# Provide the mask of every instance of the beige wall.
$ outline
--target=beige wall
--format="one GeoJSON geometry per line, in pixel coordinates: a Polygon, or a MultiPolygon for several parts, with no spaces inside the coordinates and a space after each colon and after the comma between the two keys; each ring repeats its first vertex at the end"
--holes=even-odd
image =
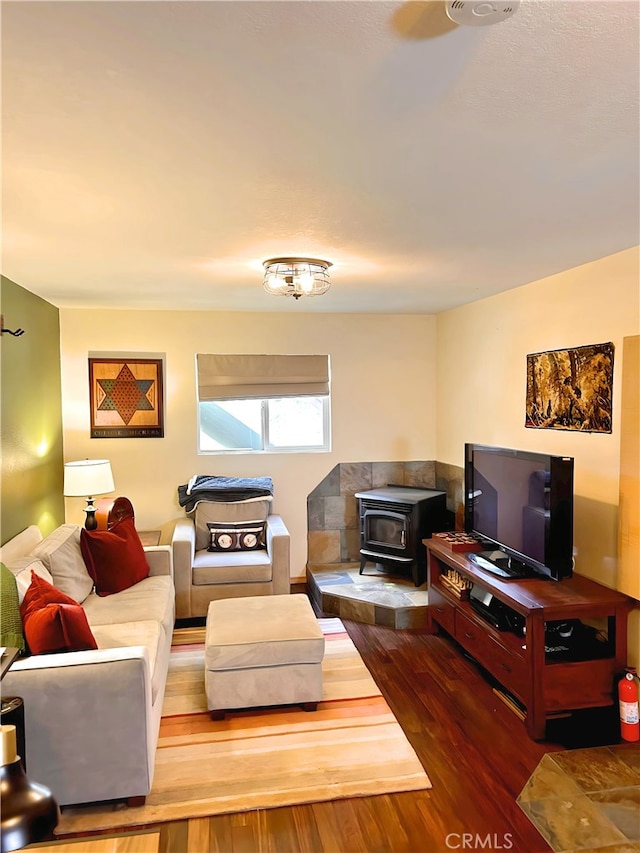
{"type": "MultiPolygon", "coordinates": [[[[62,387],[65,461],[87,457],[111,459],[117,494],[132,499],[139,529],[162,528],[167,538],[174,519],[184,514],[177,501],[176,488],[195,474],[234,476],[272,476],[274,483],[274,508],[284,516],[292,536],[292,579],[304,577],[307,554],[306,496],[340,462],[435,459],[435,316],[405,316],[218,313],[61,309],[62,387]],[[296,353],[330,353],[332,380],[332,452],[321,454],[283,454],[198,456],[196,448],[195,352],[296,353]],[[162,354],[166,355],[164,439],[89,439],[88,354],[162,354]]],[[[67,521],[83,523],[82,499],[66,499],[67,521]]]]}
{"type": "MultiPolygon", "coordinates": [[[[437,460],[462,465],[465,441],[514,447],[573,456],[575,460],[575,546],[577,571],[615,588],[617,581],[618,515],[620,456],[620,402],[623,338],[640,332],[639,257],[635,248],[437,316],[438,345],[437,350],[437,460]],[[611,434],[525,429],[524,424],[526,381],[526,354],[608,341],[615,345],[614,370],[613,430],[611,434]]],[[[631,620],[630,662],[640,664],[637,610],[631,620]]]]}
{"type": "Polygon", "coordinates": [[[621,441],[619,519],[619,585],[621,590],[640,600],[640,335],[624,338],[621,401],[621,441]]]}

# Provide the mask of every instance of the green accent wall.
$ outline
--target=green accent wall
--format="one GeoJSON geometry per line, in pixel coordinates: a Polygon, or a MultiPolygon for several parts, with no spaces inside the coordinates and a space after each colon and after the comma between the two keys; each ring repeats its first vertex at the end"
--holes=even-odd
{"type": "Polygon", "coordinates": [[[18,338],[6,333],[0,337],[0,440],[1,446],[0,543],[4,543],[29,525],[37,524],[45,535],[64,522],[65,511],[63,493],[63,455],[60,336],[59,312],[56,307],[5,277],[0,278],[0,306],[6,327],[12,330],[22,328],[26,332],[18,338]]]}

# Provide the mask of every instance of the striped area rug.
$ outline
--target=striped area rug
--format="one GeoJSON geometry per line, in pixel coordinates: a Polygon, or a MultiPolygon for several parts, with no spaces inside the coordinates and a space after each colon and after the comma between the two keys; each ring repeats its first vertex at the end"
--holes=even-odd
{"type": "Polygon", "coordinates": [[[320,624],[326,639],[323,673],[324,694],[317,711],[308,713],[291,706],[229,713],[223,721],[213,722],[207,713],[203,671],[204,627],[175,630],[152,790],[144,806],[131,808],[122,804],[65,808],[56,835],[146,825],[158,822],[335,799],[431,788],[430,781],[401,728],[373,680],[339,619],[320,619],[320,624]]]}

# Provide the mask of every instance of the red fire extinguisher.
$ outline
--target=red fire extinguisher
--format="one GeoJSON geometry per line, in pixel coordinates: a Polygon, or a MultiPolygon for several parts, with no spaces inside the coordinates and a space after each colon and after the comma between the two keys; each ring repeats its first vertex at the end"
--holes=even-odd
{"type": "Polygon", "coordinates": [[[626,741],[634,742],[640,740],[640,727],[638,693],[638,683],[635,669],[627,668],[625,674],[618,683],[618,692],[620,715],[621,737],[626,741]]]}

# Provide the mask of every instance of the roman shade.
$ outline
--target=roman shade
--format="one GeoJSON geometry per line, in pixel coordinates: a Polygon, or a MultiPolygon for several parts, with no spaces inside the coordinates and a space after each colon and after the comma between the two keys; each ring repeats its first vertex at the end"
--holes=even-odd
{"type": "Polygon", "coordinates": [[[257,399],[308,396],[325,396],[329,394],[329,360],[327,355],[266,355],[196,354],[199,402],[232,399],[257,399]]]}

